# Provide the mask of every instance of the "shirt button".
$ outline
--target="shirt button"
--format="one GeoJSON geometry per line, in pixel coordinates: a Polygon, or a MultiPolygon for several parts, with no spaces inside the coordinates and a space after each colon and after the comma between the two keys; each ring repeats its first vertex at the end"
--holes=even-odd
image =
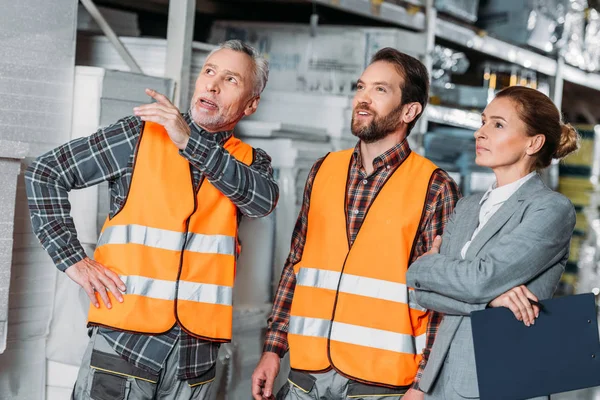
{"type": "Polygon", "coordinates": [[[361,182],[365,185],[368,184],[368,180],[366,179],[365,179],[361,182]]]}
{"type": "Polygon", "coordinates": [[[392,167],[390,165],[386,165],[386,169],[390,170],[389,169],[392,167]]]}
{"type": "Polygon", "coordinates": [[[415,281],[415,285],[414,283],[415,288],[420,288],[421,286],[421,284],[417,281],[415,281]]]}
{"type": "Polygon", "coordinates": [[[359,210],[357,209],[356,209],[353,211],[355,215],[358,215],[359,214],[359,210]]]}

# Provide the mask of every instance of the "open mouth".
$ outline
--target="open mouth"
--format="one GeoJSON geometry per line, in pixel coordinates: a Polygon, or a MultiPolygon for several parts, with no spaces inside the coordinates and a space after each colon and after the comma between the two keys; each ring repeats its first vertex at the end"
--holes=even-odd
{"type": "Polygon", "coordinates": [[[362,111],[358,111],[357,110],[356,115],[360,117],[365,117],[370,116],[372,115],[369,112],[365,111],[360,110],[362,111]]]}
{"type": "Polygon", "coordinates": [[[218,105],[216,103],[205,98],[200,98],[199,100],[199,104],[205,108],[212,109],[218,109],[218,105]]]}

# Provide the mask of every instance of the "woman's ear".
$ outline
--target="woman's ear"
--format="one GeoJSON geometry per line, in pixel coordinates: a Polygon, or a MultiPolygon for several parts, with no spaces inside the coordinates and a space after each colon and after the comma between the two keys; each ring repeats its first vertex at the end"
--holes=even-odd
{"type": "Polygon", "coordinates": [[[539,134],[530,138],[529,144],[526,150],[526,153],[530,156],[532,156],[540,151],[544,145],[546,140],[545,135],[541,134],[539,134]]]}

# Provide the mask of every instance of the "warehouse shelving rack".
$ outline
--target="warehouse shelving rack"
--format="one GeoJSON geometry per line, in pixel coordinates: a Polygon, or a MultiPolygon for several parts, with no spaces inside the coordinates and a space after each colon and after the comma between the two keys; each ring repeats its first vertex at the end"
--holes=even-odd
{"type": "MultiPolygon", "coordinates": [[[[443,16],[439,16],[434,6],[434,0],[404,0],[398,3],[379,0],[258,0],[236,1],[228,0],[220,2],[205,0],[155,0],[149,1],[129,0],[124,2],[119,0],[97,0],[101,4],[126,6],[136,10],[169,10],[167,44],[172,54],[168,75],[177,83],[187,81],[180,78],[189,73],[189,58],[184,54],[191,45],[194,20],[190,16],[190,11],[195,9],[199,12],[214,13],[229,6],[247,4],[303,4],[328,8],[363,18],[367,26],[370,21],[422,33],[427,36],[427,45],[425,63],[431,70],[431,63],[428,59],[436,43],[440,39],[464,49],[477,52],[495,59],[515,64],[538,72],[551,78],[552,88],[551,97],[557,106],[561,108],[564,82],[570,82],[600,92],[600,74],[587,72],[566,64],[561,57],[555,58],[499,40],[473,27],[460,24],[443,16]]],[[[426,117],[432,122],[445,123],[473,130],[474,115],[463,111],[466,116],[463,124],[455,116],[461,113],[450,107],[429,107],[426,117]]],[[[419,129],[424,132],[428,122],[424,119],[419,129]]]]}

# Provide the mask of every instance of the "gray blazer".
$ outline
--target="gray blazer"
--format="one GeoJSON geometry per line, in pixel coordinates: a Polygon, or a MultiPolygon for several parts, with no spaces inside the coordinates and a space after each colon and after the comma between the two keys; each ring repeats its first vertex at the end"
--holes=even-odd
{"type": "Polygon", "coordinates": [[[484,309],[490,301],[514,287],[524,284],[540,299],[552,298],[568,258],[570,240],[575,224],[575,211],[571,202],[564,196],[548,188],[537,175],[529,180],[502,205],[473,240],[463,261],[460,255],[462,248],[471,237],[478,224],[481,194],[460,199],[445,229],[440,254],[424,256],[410,266],[407,273],[407,285],[416,289],[416,300],[422,306],[445,314],[419,385],[422,391],[429,392],[447,357],[451,383],[459,395],[474,398],[479,397],[469,312],[484,309]]]}

